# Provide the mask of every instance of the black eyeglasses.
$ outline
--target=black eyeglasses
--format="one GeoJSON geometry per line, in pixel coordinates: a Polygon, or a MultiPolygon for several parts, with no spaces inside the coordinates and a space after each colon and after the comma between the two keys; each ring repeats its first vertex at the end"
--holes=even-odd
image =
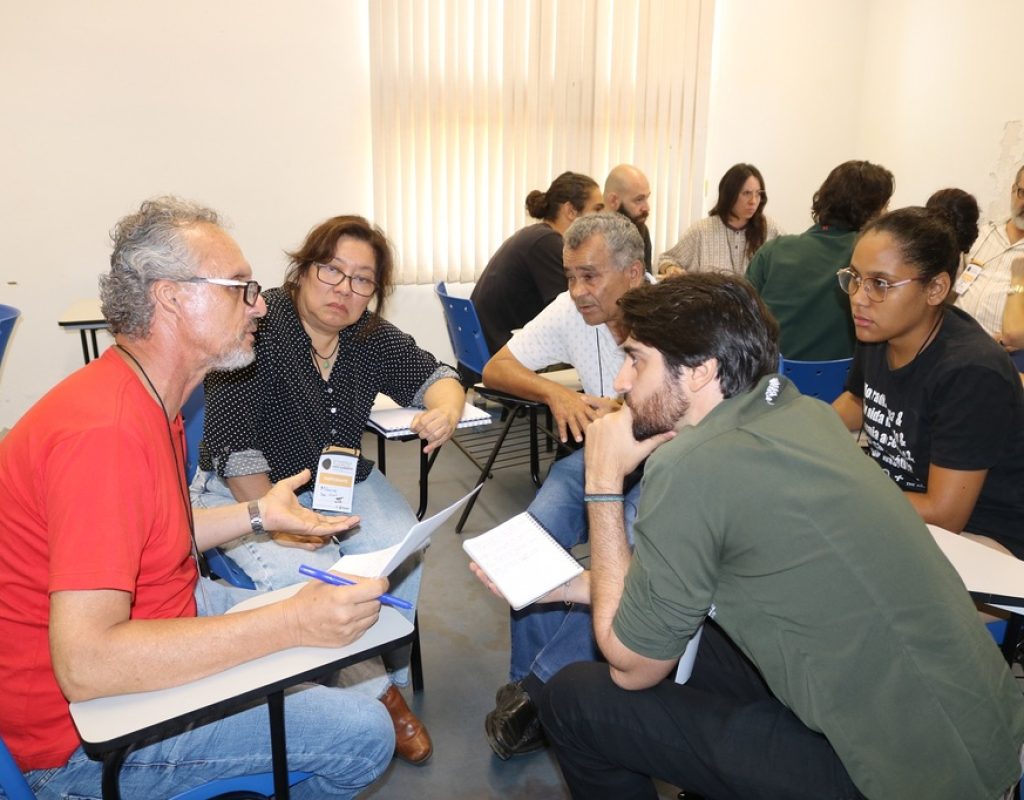
{"type": "Polygon", "coordinates": [[[222,278],[201,277],[197,276],[189,279],[181,279],[176,282],[193,283],[203,283],[210,284],[232,288],[243,288],[243,301],[248,306],[254,306],[261,292],[261,285],[255,280],[244,281],[222,278]]]}
{"type": "Polygon", "coordinates": [[[903,286],[916,281],[928,282],[931,278],[916,277],[894,282],[881,278],[869,277],[862,277],[851,268],[843,268],[836,273],[840,288],[846,293],[851,296],[855,295],[859,289],[863,288],[868,299],[873,302],[883,302],[886,298],[889,290],[903,286]]]}
{"type": "Polygon", "coordinates": [[[331,286],[339,286],[345,279],[349,280],[351,290],[354,294],[365,297],[372,296],[377,286],[376,281],[364,276],[347,274],[334,265],[312,262],[316,269],[317,278],[322,282],[331,286]]]}

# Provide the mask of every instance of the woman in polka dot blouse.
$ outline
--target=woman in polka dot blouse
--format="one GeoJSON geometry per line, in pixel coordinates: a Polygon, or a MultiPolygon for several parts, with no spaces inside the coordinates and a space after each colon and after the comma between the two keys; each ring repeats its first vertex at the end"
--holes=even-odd
{"type": "MultiPolygon", "coordinates": [[[[454,371],[417,346],[414,340],[381,317],[385,300],[392,290],[393,257],[384,232],[359,216],[338,216],[317,225],[291,257],[282,287],[263,292],[268,310],[256,334],[255,362],[242,370],[210,374],[205,382],[206,408],[200,467],[192,486],[193,504],[206,507],[261,497],[272,483],[308,467],[315,476],[319,455],[327,444],[358,448],[375,396],[382,392],[401,405],[425,407],[412,425],[429,453],[452,437],[466,397],[454,371]]],[[[405,500],[370,461],[359,458],[352,513],[360,517],[359,527],[341,539],[340,553],[366,552],[395,544],[417,520],[405,500]]],[[[331,541],[314,541],[273,532],[245,536],[224,548],[263,591],[297,582],[300,562],[327,569],[339,558],[339,545],[331,541]]],[[[422,568],[414,557],[391,576],[390,592],[415,603],[422,568]]],[[[299,501],[308,505],[312,498],[312,483],[300,490],[299,501]]]]}

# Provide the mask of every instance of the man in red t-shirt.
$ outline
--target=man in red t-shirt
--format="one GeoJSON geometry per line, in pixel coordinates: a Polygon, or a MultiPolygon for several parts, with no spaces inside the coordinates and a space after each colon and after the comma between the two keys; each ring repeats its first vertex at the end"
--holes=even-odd
{"type": "MultiPolygon", "coordinates": [[[[377,618],[384,579],[363,580],[347,588],[313,582],[287,600],[245,613],[216,615],[240,598],[238,591],[198,578],[193,554],[253,530],[275,530],[321,536],[345,530],[359,521],[353,517],[326,517],[298,506],[292,490],[308,481],[308,471],[280,482],[259,501],[208,510],[190,511],[180,406],[209,370],[237,368],[251,362],[256,320],[267,312],[248,263],[213,211],[173,198],[158,198],[121,221],[115,230],[110,272],[101,279],[102,306],[117,345],[55,387],[21,419],[0,444],[0,586],[0,685],[0,733],[39,797],[99,793],[101,765],[85,757],[68,711],[68,702],[182,684],[275,651],[299,645],[338,647],[356,640],[377,618]]],[[[373,698],[315,685],[288,694],[286,720],[290,767],[315,775],[296,788],[296,796],[352,796],[384,771],[394,748],[394,731],[386,709],[373,698]]],[[[130,753],[120,779],[124,796],[163,796],[231,774],[271,771],[266,710],[258,706],[130,753]]]]}

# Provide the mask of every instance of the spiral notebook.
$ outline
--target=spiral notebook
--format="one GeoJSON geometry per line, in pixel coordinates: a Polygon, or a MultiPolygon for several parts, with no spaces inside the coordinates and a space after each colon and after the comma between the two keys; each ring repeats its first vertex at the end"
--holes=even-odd
{"type": "Polygon", "coordinates": [[[463,548],[472,559],[497,586],[514,610],[522,609],[553,589],[565,583],[583,571],[582,567],[528,512],[523,512],[485,533],[463,542],[463,548]]]}
{"type": "MultiPolygon", "coordinates": [[[[412,435],[409,427],[416,415],[423,413],[424,409],[403,407],[384,408],[376,407],[371,411],[368,421],[368,425],[389,439],[412,435]]],[[[467,402],[464,408],[462,417],[457,426],[459,428],[475,427],[492,423],[492,418],[487,411],[476,407],[467,402]]]]}

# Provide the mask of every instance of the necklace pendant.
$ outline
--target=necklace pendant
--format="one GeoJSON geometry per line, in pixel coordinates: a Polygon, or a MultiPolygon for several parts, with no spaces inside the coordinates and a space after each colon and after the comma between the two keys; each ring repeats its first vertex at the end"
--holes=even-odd
{"type": "Polygon", "coordinates": [[[327,371],[330,367],[330,361],[326,360],[324,360],[322,365],[322,369],[327,371]]]}

